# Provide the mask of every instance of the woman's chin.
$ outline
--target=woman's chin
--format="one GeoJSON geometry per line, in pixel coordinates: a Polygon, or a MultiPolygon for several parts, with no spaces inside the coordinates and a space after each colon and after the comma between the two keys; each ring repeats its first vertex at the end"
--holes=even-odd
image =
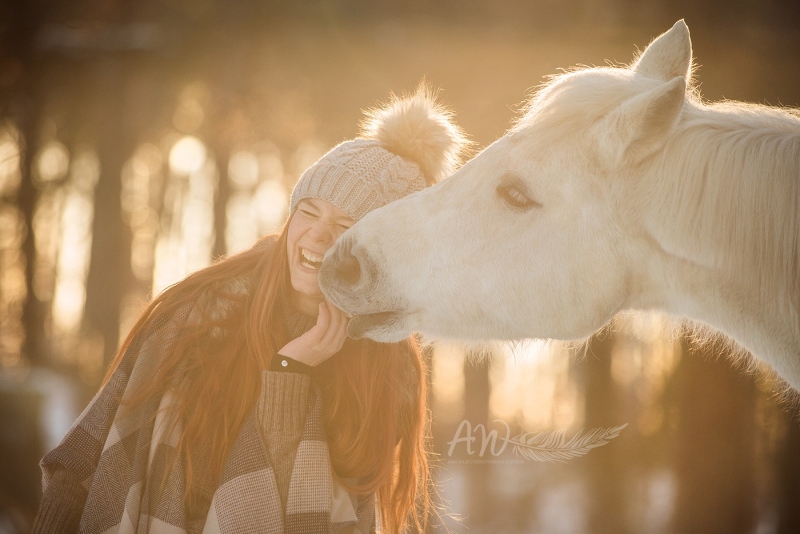
{"type": "Polygon", "coordinates": [[[309,287],[301,284],[296,285],[292,283],[289,300],[293,307],[309,315],[317,315],[319,304],[325,300],[324,296],[318,288],[309,287]]]}

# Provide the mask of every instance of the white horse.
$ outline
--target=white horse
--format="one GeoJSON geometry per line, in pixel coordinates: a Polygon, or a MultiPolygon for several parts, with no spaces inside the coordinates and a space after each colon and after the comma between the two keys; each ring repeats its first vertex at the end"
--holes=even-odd
{"type": "Polygon", "coordinates": [[[569,341],[588,337],[622,309],[659,310],[705,323],[724,333],[767,362],[795,389],[800,389],[800,115],[797,111],[734,102],[704,103],[690,87],[692,53],[688,27],[681,21],[655,40],[629,68],[587,68],[556,76],[533,96],[523,117],[506,134],[442,183],[368,214],[327,253],[320,277],[322,288],[333,303],[355,316],[348,327],[351,335],[395,342],[414,330],[435,337],[478,339],[555,338],[569,341]]]}

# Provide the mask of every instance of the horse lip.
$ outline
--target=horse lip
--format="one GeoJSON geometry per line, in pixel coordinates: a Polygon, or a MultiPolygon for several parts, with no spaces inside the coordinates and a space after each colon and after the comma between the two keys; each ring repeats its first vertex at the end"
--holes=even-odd
{"type": "Polygon", "coordinates": [[[382,312],[354,315],[350,320],[347,327],[347,332],[348,336],[354,339],[362,338],[367,332],[377,327],[386,327],[396,322],[401,318],[403,314],[399,312],[387,311],[382,312]]]}

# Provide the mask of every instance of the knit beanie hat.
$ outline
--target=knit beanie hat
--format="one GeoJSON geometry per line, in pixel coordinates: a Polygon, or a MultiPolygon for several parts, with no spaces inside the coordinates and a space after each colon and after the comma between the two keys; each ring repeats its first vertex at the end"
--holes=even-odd
{"type": "Polygon", "coordinates": [[[461,152],[468,143],[461,129],[452,122],[452,113],[436,103],[431,91],[422,85],[413,96],[402,98],[392,96],[389,104],[366,111],[366,118],[361,126],[360,137],[337,145],[303,173],[295,186],[291,196],[290,213],[294,213],[300,201],[307,198],[327,200],[341,209],[356,222],[370,211],[431,185],[452,173],[460,162],[461,152]]]}

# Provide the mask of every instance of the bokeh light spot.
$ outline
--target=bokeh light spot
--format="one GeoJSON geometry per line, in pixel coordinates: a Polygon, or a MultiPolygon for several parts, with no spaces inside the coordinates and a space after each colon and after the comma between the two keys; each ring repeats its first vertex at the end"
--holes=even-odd
{"type": "Polygon", "coordinates": [[[278,229],[285,216],[288,206],[288,194],[284,186],[279,183],[272,181],[265,181],[259,186],[254,199],[255,205],[255,210],[258,216],[260,229],[262,234],[270,233],[278,229]]]}
{"type": "Polygon", "coordinates": [[[248,189],[253,187],[257,184],[259,175],[259,163],[258,159],[252,152],[246,151],[238,151],[231,156],[228,167],[228,171],[231,182],[237,187],[241,189],[248,189]]]}
{"type": "Polygon", "coordinates": [[[202,167],[206,160],[206,147],[199,139],[193,136],[185,136],[178,141],[171,149],[169,157],[169,166],[174,173],[187,175],[196,172],[202,167]]]}
{"type": "Polygon", "coordinates": [[[49,182],[60,179],[66,174],[69,164],[69,153],[65,146],[57,141],[51,141],[44,146],[38,155],[37,160],[37,164],[38,178],[43,182],[49,182]]]}

